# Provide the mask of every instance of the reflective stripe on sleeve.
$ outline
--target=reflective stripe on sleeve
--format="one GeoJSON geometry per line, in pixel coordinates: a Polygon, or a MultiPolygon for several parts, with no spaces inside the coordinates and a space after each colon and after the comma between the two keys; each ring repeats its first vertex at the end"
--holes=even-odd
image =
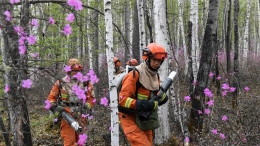
{"type": "Polygon", "coordinates": [[[137,97],[139,100],[148,100],[148,96],[147,95],[139,94],[138,92],[137,97]]]}
{"type": "Polygon", "coordinates": [[[128,97],[126,100],[125,105],[123,105],[127,108],[130,108],[131,104],[133,100],[132,98],[128,97]]]}

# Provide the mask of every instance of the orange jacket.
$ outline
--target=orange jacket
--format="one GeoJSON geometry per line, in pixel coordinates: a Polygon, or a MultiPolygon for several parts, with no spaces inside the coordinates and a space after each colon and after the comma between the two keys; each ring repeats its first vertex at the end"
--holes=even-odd
{"type": "Polygon", "coordinates": [[[136,109],[136,99],[148,100],[150,99],[150,95],[151,91],[143,87],[144,86],[139,87],[137,97],[135,97],[136,91],[136,85],[139,79],[139,75],[138,71],[135,71],[135,78],[133,75],[133,71],[130,71],[124,78],[122,82],[122,88],[119,94],[119,105],[126,108],[132,109],[136,109]]]}
{"type": "MultiPolygon", "coordinates": [[[[62,97],[63,102],[64,100],[69,102],[68,94],[67,93],[64,89],[60,89],[60,82],[58,79],[53,86],[48,96],[48,100],[51,102],[56,102],[58,97],[59,91],[62,97]]],[[[92,94],[93,88],[92,84],[89,83],[88,86],[88,91],[86,93],[86,103],[91,109],[94,105],[94,101],[93,103],[94,98],[92,94]]],[[[70,111],[66,108],[68,112],[70,111]]],[[[67,83],[62,83],[65,84],[67,83]]]]}

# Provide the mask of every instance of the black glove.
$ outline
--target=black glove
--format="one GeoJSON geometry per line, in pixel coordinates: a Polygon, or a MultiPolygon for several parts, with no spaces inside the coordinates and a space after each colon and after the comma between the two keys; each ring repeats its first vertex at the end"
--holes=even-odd
{"type": "Polygon", "coordinates": [[[53,102],[52,104],[51,102],[51,105],[50,110],[54,112],[60,112],[64,110],[65,110],[65,108],[61,106],[60,106],[53,102]]]}
{"type": "Polygon", "coordinates": [[[136,100],[136,110],[139,111],[151,111],[157,108],[158,106],[158,102],[157,101],[153,101],[141,100],[136,100]]]}
{"type": "Polygon", "coordinates": [[[164,104],[168,101],[168,97],[166,93],[163,93],[162,97],[158,100],[158,105],[160,106],[164,104]]]}

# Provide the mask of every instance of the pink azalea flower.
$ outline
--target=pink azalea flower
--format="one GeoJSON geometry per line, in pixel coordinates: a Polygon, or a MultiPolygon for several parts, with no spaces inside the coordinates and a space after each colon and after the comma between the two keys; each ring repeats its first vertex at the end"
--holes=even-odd
{"type": "Polygon", "coordinates": [[[222,121],[226,121],[228,119],[226,115],[222,116],[222,121]]]}
{"type": "Polygon", "coordinates": [[[5,86],[4,93],[8,93],[6,92],[10,91],[10,87],[6,84],[5,86]]]}
{"type": "Polygon", "coordinates": [[[190,96],[185,96],[184,99],[186,102],[190,101],[191,96],[190,98],[190,96]]]}
{"type": "Polygon", "coordinates": [[[58,120],[56,117],[53,121],[53,122],[57,122],[58,120]]]}
{"type": "Polygon", "coordinates": [[[235,92],[236,88],[234,87],[230,87],[230,92],[235,92]]]}
{"type": "Polygon", "coordinates": [[[86,144],[87,138],[88,138],[86,134],[84,133],[85,134],[80,134],[79,137],[79,139],[77,143],[79,146],[84,146],[85,142],[86,144]]]}
{"type": "Polygon", "coordinates": [[[64,35],[70,35],[72,33],[72,29],[70,25],[68,24],[66,24],[63,30],[64,35]]]}
{"type": "Polygon", "coordinates": [[[89,76],[85,75],[87,76],[83,76],[82,79],[83,82],[89,81],[89,76]]]}
{"type": "Polygon", "coordinates": [[[217,129],[213,129],[210,131],[214,134],[218,134],[218,130],[217,129]]]}
{"type": "Polygon", "coordinates": [[[11,21],[12,17],[11,19],[11,14],[7,9],[4,13],[4,14],[6,17],[5,21],[6,20],[7,21],[11,21]]]}
{"type": "Polygon", "coordinates": [[[202,112],[201,110],[198,110],[198,113],[199,115],[203,113],[202,112]]]}
{"type": "Polygon", "coordinates": [[[82,10],[83,6],[82,8],[82,2],[79,0],[68,0],[67,4],[70,6],[75,8],[75,10],[82,10]]]}
{"type": "Polygon", "coordinates": [[[94,75],[90,77],[91,83],[94,84],[98,82],[99,80],[96,75],[94,75]]]}
{"type": "Polygon", "coordinates": [[[40,55],[37,53],[33,53],[32,56],[34,58],[36,58],[40,55]]]}
{"type": "Polygon", "coordinates": [[[221,76],[218,75],[219,76],[215,79],[220,80],[221,80],[221,76]]]}
{"type": "Polygon", "coordinates": [[[20,0],[10,0],[11,5],[12,4],[20,2],[20,0]]]}
{"type": "Polygon", "coordinates": [[[220,135],[221,139],[225,139],[226,138],[224,134],[220,133],[220,135]]]}
{"type": "Polygon", "coordinates": [[[110,127],[109,129],[111,132],[112,128],[112,127],[110,127]]]}
{"type": "Polygon", "coordinates": [[[36,40],[35,36],[30,36],[26,38],[28,42],[29,45],[33,45],[36,44],[36,40]]]}
{"type": "Polygon", "coordinates": [[[95,104],[96,103],[96,99],[94,99],[91,101],[95,104]]]}
{"type": "Polygon", "coordinates": [[[214,106],[214,100],[209,100],[207,103],[210,108],[213,104],[214,106]]]}
{"type": "Polygon", "coordinates": [[[226,90],[222,92],[222,95],[223,97],[227,95],[227,91],[226,90]]]}
{"type": "Polygon", "coordinates": [[[71,14],[68,14],[65,20],[71,23],[73,22],[75,17],[73,13],[69,13],[71,14]]]}
{"type": "Polygon", "coordinates": [[[247,86],[243,89],[247,92],[249,91],[249,88],[247,86]]]}
{"type": "Polygon", "coordinates": [[[63,68],[66,73],[71,71],[71,66],[70,66],[67,65],[63,68]]]}
{"type": "Polygon", "coordinates": [[[192,84],[195,85],[197,84],[197,80],[194,80],[192,84]]]}
{"type": "Polygon", "coordinates": [[[190,141],[189,137],[185,137],[185,142],[189,143],[188,142],[190,141]]]}
{"type": "Polygon", "coordinates": [[[83,76],[84,75],[80,72],[78,72],[72,77],[75,78],[79,81],[81,81],[81,80],[83,76]]]}
{"type": "Polygon", "coordinates": [[[19,40],[19,45],[24,45],[24,40],[27,38],[23,37],[20,37],[19,40]]]}
{"type": "Polygon", "coordinates": [[[29,88],[27,89],[31,88],[32,83],[30,79],[26,79],[28,80],[22,80],[22,87],[25,88],[29,88]]]}
{"type": "Polygon", "coordinates": [[[222,85],[222,89],[227,90],[229,89],[229,85],[225,83],[223,84],[222,85]]]}
{"type": "Polygon", "coordinates": [[[51,105],[49,100],[46,100],[45,103],[45,109],[48,110],[50,109],[51,105]]]}
{"type": "Polygon", "coordinates": [[[20,55],[24,55],[26,52],[26,47],[24,46],[19,46],[19,53],[20,55]]]}
{"type": "Polygon", "coordinates": [[[210,109],[206,109],[205,108],[204,113],[208,115],[209,113],[210,115],[210,109]]]}
{"type": "Polygon", "coordinates": [[[15,32],[19,35],[23,35],[24,33],[24,28],[19,26],[15,26],[14,28],[15,32]]]}
{"type": "Polygon", "coordinates": [[[51,17],[49,17],[49,23],[53,25],[55,22],[55,20],[51,17]]]}
{"type": "Polygon", "coordinates": [[[108,99],[106,97],[102,97],[104,98],[101,98],[100,104],[106,106],[108,106],[108,99]]]}
{"type": "Polygon", "coordinates": [[[215,73],[210,72],[209,77],[212,78],[213,78],[214,74],[215,73]]]}
{"type": "Polygon", "coordinates": [[[90,71],[86,74],[89,76],[91,76],[95,75],[94,71],[92,70],[88,70],[90,71]]]}
{"type": "Polygon", "coordinates": [[[39,25],[37,19],[32,19],[31,23],[30,24],[34,27],[38,27],[39,25]]]}
{"type": "Polygon", "coordinates": [[[204,91],[205,96],[209,97],[210,98],[214,97],[213,96],[213,93],[207,88],[205,88],[204,91]]]}

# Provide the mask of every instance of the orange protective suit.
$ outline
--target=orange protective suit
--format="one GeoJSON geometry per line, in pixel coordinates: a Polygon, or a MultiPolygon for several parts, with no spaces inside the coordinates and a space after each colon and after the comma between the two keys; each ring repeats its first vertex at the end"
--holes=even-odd
{"type": "MultiPolygon", "coordinates": [[[[152,130],[143,131],[136,125],[135,120],[135,116],[137,115],[132,115],[124,113],[119,112],[119,119],[125,135],[132,146],[152,146],[153,142],[153,135],[152,130]]],[[[131,109],[136,109],[136,101],[137,97],[136,96],[136,83],[138,82],[139,76],[138,72],[136,70],[135,73],[135,78],[133,75],[133,71],[130,71],[125,77],[122,82],[122,88],[120,93],[119,94],[119,102],[120,106],[131,109]]],[[[150,93],[151,91],[142,86],[140,87],[139,87],[137,96],[147,100],[150,99],[150,93]]]]}
{"type": "MultiPolygon", "coordinates": [[[[60,131],[60,135],[64,142],[64,146],[70,146],[77,145],[78,137],[78,135],[76,131],[63,119],[61,120],[60,131]]],[[[62,85],[62,89],[60,90],[60,80],[56,81],[50,92],[50,93],[48,96],[48,100],[51,102],[56,102],[59,92],[59,90],[63,101],[66,100],[64,101],[70,102],[69,99],[68,94],[65,87],[67,83],[68,82],[63,82],[62,85]]],[[[86,93],[86,104],[88,108],[92,108],[94,105],[93,99],[94,99],[93,95],[92,94],[93,87],[89,82],[88,85],[88,90],[86,93]]],[[[80,117],[77,119],[80,125],[84,128],[83,126],[86,126],[86,120],[80,117]],[[82,125],[83,124],[85,125],[82,125]]],[[[69,107],[65,107],[66,111],[70,113],[70,109],[69,107]]],[[[79,83],[83,85],[80,86],[83,86],[84,85],[81,83],[79,83]]],[[[73,114],[70,115],[74,116],[73,114]]]]}

